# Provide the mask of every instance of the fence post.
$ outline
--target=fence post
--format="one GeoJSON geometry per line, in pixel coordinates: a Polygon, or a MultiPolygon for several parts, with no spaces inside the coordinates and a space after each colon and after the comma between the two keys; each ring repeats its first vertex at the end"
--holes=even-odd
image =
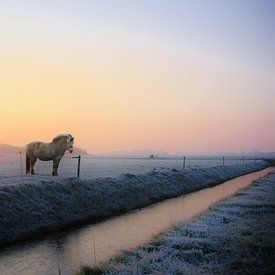
{"type": "Polygon", "coordinates": [[[225,164],[225,157],[223,156],[222,158],[223,162],[223,167],[225,164]]]}
{"type": "Polygon", "coordinates": [[[21,182],[23,185],[23,171],[22,158],[22,151],[20,151],[20,161],[21,175],[21,182]]]}
{"type": "Polygon", "coordinates": [[[77,178],[80,178],[80,169],[81,155],[79,155],[75,157],[71,157],[73,158],[77,158],[78,160],[77,174],[77,178]]]}
{"type": "Polygon", "coordinates": [[[79,154],[78,159],[78,165],[77,176],[79,179],[80,175],[80,165],[81,157],[79,154]]]}
{"type": "Polygon", "coordinates": [[[184,155],[183,160],[183,169],[185,169],[185,168],[186,164],[185,166],[186,157],[184,155]]]}
{"type": "Polygon", "coordinates": [[[245,156],[243,156],[243,165],[245,161],[245,156]]]}

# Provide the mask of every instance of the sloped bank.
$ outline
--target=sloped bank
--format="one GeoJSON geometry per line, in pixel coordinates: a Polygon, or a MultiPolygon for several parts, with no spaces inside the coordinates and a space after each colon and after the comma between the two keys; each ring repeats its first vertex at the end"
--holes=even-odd
{"type": "Polygon", "coordinates": [[[274,274],[275,268],[275,210],[275,171],[266,177],[257,181],[248,188],[234,196],[227,199],[216,206],[211,210],[190,221],[179,226],[164,234],[150,244],[143,246],[134,251],[125,253],[121,256],[112,259],[100,267],[96,268],[83,267],[77,274],[81,275],[98,274],[252,274],[274,274]]]}
{"type": "Polygon", "coordinates": [[[68,225],[77,225],[87,222],[92,222],[154,203],[165,199],[192,192],[208,187],[213,186],[235,177],[252,172],[263,169],[269,166],[266,162],[262,161],[243,165],[223,166],[200,169],[188,169],[179,171],[174,169],[154,170],[148,174],[135,176],[131,174],[125,174],[117,178],[101,178],[83,181],[74,178],[64,179],[60,179],[60,181],[45,182],[37,175],[37,184],[20,184],[4,186],[0,186],[0,246],[19,239],[24,239],[48,232],[68,227],[68,225]]]}

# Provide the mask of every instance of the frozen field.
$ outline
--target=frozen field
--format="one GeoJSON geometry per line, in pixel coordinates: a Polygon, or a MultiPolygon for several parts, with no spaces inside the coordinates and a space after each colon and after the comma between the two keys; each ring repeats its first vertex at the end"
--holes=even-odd
{"type": "MultiPolygon", "coordinates": [[[[104,177],[116,177],[122,174],[128,173],[133,174],[144,174],[149,172],[154,169],[173,168],[178,169],[182,169],[183,165],[183,158],[162,158],[158,159],[142,158],[97,158],[89,156],[82,156],[81,161],[81,179],[104,177]]],[[[21,162],[20,155],[0,155],[0,176],[17,176],[21,174],[21,162]]],[[[186,168],[203,168],[219,166],[223,164],[222,156],[197,158],[199,157],[186,157],[186,168]]],[[[65,156],[61,161],[59,168],[59,176],[64,177],[75,177],[77,173],[77,160],[69,156],[65,156]]],[[[36,174],[46,176],[51,175],[51,170],[52,162],[47,162],[37,161],[35,168],[36,174]]],[[[243,164],[243,160],[236,157],[226,157],[224,162],[225,166],[239,164],[243,164]]],[[[25,173],[25,157],[22,153],[22,172],[25,173]]],[[[245,160],[245,163],[254,162],[256,160],[245,160]]]]}

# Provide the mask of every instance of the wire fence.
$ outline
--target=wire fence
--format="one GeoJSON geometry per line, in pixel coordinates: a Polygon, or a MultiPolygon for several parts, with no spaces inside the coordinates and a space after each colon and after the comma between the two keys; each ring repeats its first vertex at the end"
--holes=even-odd
{"type": "MultiPolygon", "coordinates": [[[[102,177],[116,177],[122,174],[143,174],[151,171],[154,169],[160,170],[169,168],[175,169],[202,168],[218,166],[226,166],[238,164],[244,164],[261,160],[262,158],[246,156],[210,156],[196,157],[197,156],[167,157],[128,157],[120,158],[110,157],[106,158],[102,157],[86,156],[72,156],[66,155],[61,161],[58,171],[60,176],[67,177],[93,178],[102,177]]],[[[9,176],[22,175],[25,171],[25,157],[20,154],[5,155],[1,154],[0,157],[0,176],[9,176]]],[[[35,166],[35,174],[44,176],[51,175],[52,163],[51,161],[47,162],[38,160],[35,166]]]]}

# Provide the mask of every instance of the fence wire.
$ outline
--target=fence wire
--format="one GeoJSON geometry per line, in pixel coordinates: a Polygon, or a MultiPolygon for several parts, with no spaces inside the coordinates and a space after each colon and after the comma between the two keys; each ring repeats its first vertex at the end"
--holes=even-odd
{"type": "MultiPolygon", "coordinates": [[[[165,158],[109,158],[85,156],[86,155],[81,156],[81,164],[80,171],[78,171],[78,159],[76,156],[72,157],[67,155],[61,160],[58,171],[59,176],[68,177],[76,177],[78,172],[80,173],[80,178],[114,177],[118,176],[125,173],[136,174],[143,174],[151,171],[154,169],[165,169],[170,168],[179,170],[185,168],[203,168],[216,166],[242,164],[262,160],[259,158],[232,156],[199,157],[191,156],[181,157],[165,158]]],[[[0,154],[0,176],[11,176],[20,175],[22,171],[25,172],[25,157],[19,154],[8,155],[0,154]]],[[[51,161],[47,162],[38,160],[35,165],[35,173],[38,175],[51,175],[52,165],[51,161]]]]}

